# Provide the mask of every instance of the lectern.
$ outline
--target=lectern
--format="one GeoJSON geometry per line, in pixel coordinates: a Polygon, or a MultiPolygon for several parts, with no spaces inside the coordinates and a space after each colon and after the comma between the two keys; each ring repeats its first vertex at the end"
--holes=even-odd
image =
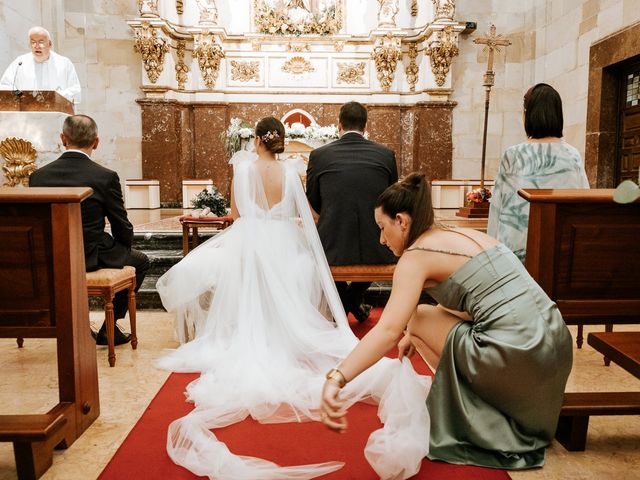
{"type": "Polygon", "coordinates": [[[0,111],[45,111],[66,113],[71,115],[74,114],[74,104],[55,91],[22,91],[0,90],[0,111]]]}

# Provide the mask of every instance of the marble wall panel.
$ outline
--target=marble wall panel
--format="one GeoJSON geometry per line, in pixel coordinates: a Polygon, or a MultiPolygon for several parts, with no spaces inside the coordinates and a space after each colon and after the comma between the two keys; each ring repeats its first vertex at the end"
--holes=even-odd
{"type": "Polygon", "coordinates": [[[181,153],[181,144],[184,117],[181,112],[182,106],[175,102],[145,100],[140,102],[142,121],[142,137],[141,141],[142,159],[142,176],[146,179],[158,179],[160,183],[161,202],[166,205],[177,203],[181,197],[181,182],[183,178],[192,178],[192,169],[187,158],[181,153]]]}
{"type": "MultiPolygon", "coordinates": [[[[306,110],[321,125],[337,124],[340,104],[301,104],[293,103],[271,104],[238,103],[226,104],[184,104],[173,101],[155,100],[141,100],[142,116],[142,170],[144,178],[160,179],[161,202],[165,207],[179,202],[181,197],[181,181],[188,178],[213,179],[216,186],[228,199],[232,172],[223,150],[223,144],[220,135],[228,126],[231,118],[236,117],[253,124],[265,116],[281,118],[288,112],[295,109],[306,110]]],[[[417,170],[426,172],[432,178],[450,178],[452,147],[451,132],[452,110],[455,104],[451,102],[429,102],[418,107],[393,105],[368,105],[369,118],[367,130],[371,139],[395,150],[400,177],[417,170]]]]}

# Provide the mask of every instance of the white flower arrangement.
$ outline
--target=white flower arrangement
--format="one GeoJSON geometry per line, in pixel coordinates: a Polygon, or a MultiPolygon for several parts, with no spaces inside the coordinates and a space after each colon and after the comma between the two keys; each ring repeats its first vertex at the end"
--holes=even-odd
{"type": "MultiPolygon", "coordinates": [[[[285,123],[285,140],[302,138],[314,141],[316,140],[323,141],[333,140],[339,138],[338,129],[335,125],[323,126],[314,123],[306,128],[303,123],[296,122],[291,125],[285,123]]],[[[248,124],[237,118],[232,118],[229,126],[226,131],[221,133],[221,138],[223,142],[226,155],[230,157],[242,148],[242,141],[255,138],[255,129],[248,124]]]]}

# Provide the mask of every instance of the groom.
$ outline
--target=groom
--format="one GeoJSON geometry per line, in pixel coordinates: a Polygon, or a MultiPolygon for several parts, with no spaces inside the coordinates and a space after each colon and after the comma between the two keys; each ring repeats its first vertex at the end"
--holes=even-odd
{"type": "MultiPolygon", "coordinates": [[[[317,227],[329,265],[376,264],[395,263],[396,257],[379,243],[380,231],[374,220],[374,205],[379,195],[390,185],[396,182],[398,178],[394,151],[368,140],[364,136],[367,119],[367,111],[363,105],[357,102],[348,102],[341,107],[339,115],[339,139],[310,153],[307,171],[307,196],[313,210],[319,215],[317,227]]],[[[364,294],[372,282],[335,282],[347,315],[350,311],[359,322],[363,322],[368,318],[371,306],[363,304],[364,294]]]]}

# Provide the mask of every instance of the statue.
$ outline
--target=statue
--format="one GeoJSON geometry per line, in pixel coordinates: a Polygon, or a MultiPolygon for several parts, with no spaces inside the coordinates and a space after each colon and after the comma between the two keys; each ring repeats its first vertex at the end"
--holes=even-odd
{"type": "Polygon", "coordinates": [[[214,0],[196,0],[200,11],[199,23],[217,23],[218,13],[214,0]]]}
{"type": "Polygon", "coordinates": [[[379,5],[378,20],[378,27],[396,27],[395,18],[399,10],[398,4],[398,0],[378,0],[379,5]]]}

